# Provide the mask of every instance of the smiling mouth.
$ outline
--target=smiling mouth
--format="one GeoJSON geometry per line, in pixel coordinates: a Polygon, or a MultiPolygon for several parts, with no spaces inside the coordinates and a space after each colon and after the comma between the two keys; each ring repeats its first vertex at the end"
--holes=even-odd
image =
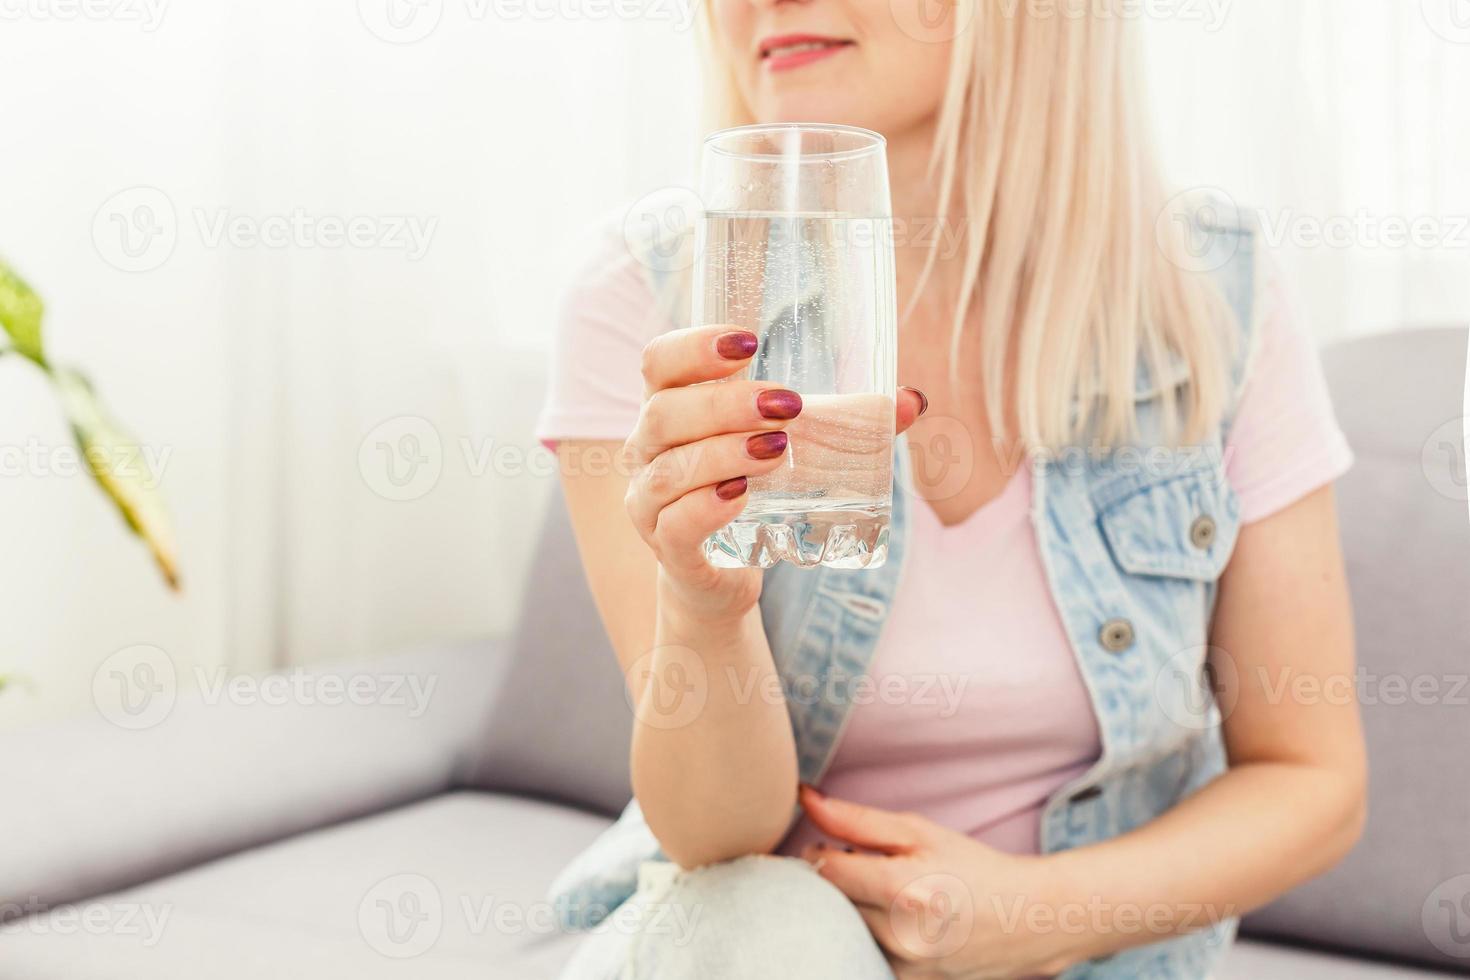
{"type": "Polygon", "coordinates": [[[853,45],[853,41],[809,35],[792,35],[768,39],[760,44],[760,58],[770,71],[784,71],[804,66],[829,57],[853,45]]]}

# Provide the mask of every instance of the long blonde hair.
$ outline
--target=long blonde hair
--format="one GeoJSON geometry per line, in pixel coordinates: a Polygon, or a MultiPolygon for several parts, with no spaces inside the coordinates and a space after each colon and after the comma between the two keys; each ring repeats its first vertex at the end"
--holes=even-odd
{"type": "MultiPolygon", "coordinates": [[[[992,432],[1005,437],[1005,398],[1012,398],[1022,444],[1057,449],[1088,436],[1113,446],[1136,435],[1135,385],[1140,354],[1160,385],[1167,440],[1197,440],[1218,422],[1226,402],[1228,352],[1235,332],[1224,328],[1227,308],[1210,278],[1188,268],[1183,227],[1168,217],[1140,87],[1135,17],[1096,0],[1075,4],[1060,0],[1049,13],[1035,14],[1026,1],[956,0],[954,16],[966,27],[956,35],[928,173],[939,186],[938,215],[960,214],[964,246],[963,275],[955,302],[950,365],[955,380],[961,380],[959,355],[963,326],[973,310],[983,325],[1008,324],[1011,329],[982,329],[980,370],[992,432]],[[1189,382],[1176,391],[1169,365],[1184,363],[1189,382]],[[1014,359],[1014,386],[1006,391],[1007,358],[1014,359]]],[[[706,112],[712,126],[752,122],[706,12],[701,14],[707,57],[706,112]]],[[[914,297],[927,282],[938,252],[930,251],[914,297]]]]}

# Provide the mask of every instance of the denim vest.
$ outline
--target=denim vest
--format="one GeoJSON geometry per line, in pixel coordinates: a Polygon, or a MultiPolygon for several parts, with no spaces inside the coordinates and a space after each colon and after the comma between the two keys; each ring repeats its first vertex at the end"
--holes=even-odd
{"type": "MultiPolygon", "coordinates": [[[[1063,453],[1033,459],[1032,521],[1051,592],[1083,677],[1100,728],[1102,752],[1094,767],[1056,792],[1043,809],[1041,850],[1052,853],[1113,838],[1151,821],[1221,774],[1227,768],[1218,712],[1205,666],[1217,581],[1231,556],[1239,527],[1239,503],[1225,476],[1223,446],[1236,399],[1231,396],[1224,423],[1197,446],[1165,448],[1160,392],[1185,380],[1186,367],[1173,360],[1167,378],[1155,378],[1141,360],[1135,394],[1139,431],[1135,444],[1106,451],[1063,453]]],[[[802,781],[816,784],[829,765],[867,670],[902,573],[908,509],[927,505],[903,491],[912,484],[903,438],[895,450],[895,488],[887,563],[877,570],[801,569],[783,563],[766,571],[760,604],[769,644],[787,696],[802,781]]],[[[550,893],[564,927],[591,928],[635,891],[639,864],[662,855],[634,800],[617,823],[560,874],[550,893]]],[[[1189,255],[1196,269],[1212,271],[1240,331],[1231,364],[1232,395],[1239,394],[1253,347],[1257,282],[1255,236],[1245,225],[1195,221],[1189,255]]],[[[1194,980],[1207,976],[1235,934],[1236,919],[1224,919],[1210,928],[1076,966],[1063,975],[1066,980],[1194,980]]],[[[650,263],[655,294],[670,294],[669,315],[687,309],[671,275],[650,263]]]]}

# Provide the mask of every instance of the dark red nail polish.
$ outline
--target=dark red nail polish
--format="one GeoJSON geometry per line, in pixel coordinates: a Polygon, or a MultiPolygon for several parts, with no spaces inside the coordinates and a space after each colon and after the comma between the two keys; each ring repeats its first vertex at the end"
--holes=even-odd
{"type": "Polygon", "coordinates": [[[738,331],[721,334],[716,341],[716,351],[722,358],[734,360],[746,359],[754,355],[758,347],[758,340],[754,333],[746,331],[738,331]]]}
{"type": "Polygon", "coordinates": [[[802,410],[802,399],[796,392],[782,389],[774,389],[761,392],[756,400],[759,413],[764,418],[776,420],[788,420],[796,418],[802,410]]]}
{"type": "Polygon", "coordinates": [[[748,482],[747,477],[740,477],[720,482],[715,489],[716,496],[726,501],[734,500],[746,493],[748,482]]]}
{"type": "Polygon", "coordinates": [[[756,460],[769,460],[782,455],[786,450],[788,443],[788,435],[784,432],[777,431],[752,436],[747,440],[746,449],[749,456],[756,460]]]}
{"type": "Polygon", "coordinates": [[[921,404],[917,417],[921,417],[929,410],[929,400],[923,391],[917,388],[910,386],[901,386],[913,392],[920,398],[921,404]]]}

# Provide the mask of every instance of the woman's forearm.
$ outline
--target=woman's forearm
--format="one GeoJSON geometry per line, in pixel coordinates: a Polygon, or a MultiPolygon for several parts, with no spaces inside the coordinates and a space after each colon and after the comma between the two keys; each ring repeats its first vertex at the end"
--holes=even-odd
{"type": "Polygon", "coordinates": [[[1056,928],[1064,963],[1075,963],[1202,928],[1254,909],[1335,864],[1356,843],[1364,822],[1365,777],[1361,771],[1286,762],[1259,762],[1240,765],[1153,822],[1119,838],[1050,857],[1054,893],[1047,899],[1046,928],[1056,928]]]}
{"type": "Polygon", "coordinates": [[[670,858],[687,868],[772,850],[784,836],[794,811],[798,776],[794,738],[780,681],[766,640],[758,605],[736,621],[723,626],[683,615],[669,602],[661,602],[654,650],[640,662],[629,689],[639,692],[632,746],[632,784],[648,823],[670,858]]]}

